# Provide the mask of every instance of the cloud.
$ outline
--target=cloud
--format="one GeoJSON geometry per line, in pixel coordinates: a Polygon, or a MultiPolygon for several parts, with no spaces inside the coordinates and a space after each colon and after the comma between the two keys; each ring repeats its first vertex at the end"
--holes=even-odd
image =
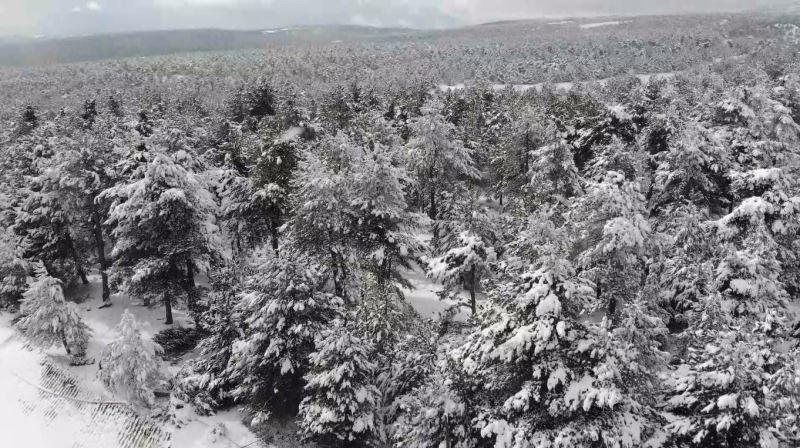
{"type": "Polygon", "coordinates": [[[358,23],[391,27],[440,28],[508,19],[699,12],[750,10],[789,3],[791,0],[0,0],[4,12],[0,14],[0,35],[22,33],[31,35],[45,33],[51,36],[162,29],[211,28],[238,29],[262,29],[301,25],[338,24],[358,23]]]}

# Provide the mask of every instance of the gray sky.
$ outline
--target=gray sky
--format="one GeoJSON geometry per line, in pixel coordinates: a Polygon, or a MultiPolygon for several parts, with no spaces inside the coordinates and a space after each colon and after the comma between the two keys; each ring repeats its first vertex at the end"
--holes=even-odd
{"type": "Polygon", "coordinates": [[[497,20],[548,17],[651,14],[685,12],[704,12],[750,10],[797,2],[788,0],[0,0],[0,35],[20,34],[56,36],[139,30],[214,27],[233,29],[262,29],[305,24],[350,24],[428,28],[448,27],[497,20]]]}

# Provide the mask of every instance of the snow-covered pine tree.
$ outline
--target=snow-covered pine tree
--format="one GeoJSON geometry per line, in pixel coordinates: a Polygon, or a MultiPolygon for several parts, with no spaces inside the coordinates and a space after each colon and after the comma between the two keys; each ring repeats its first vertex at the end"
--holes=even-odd
{"type": "MultiPolygon", "coordinates": [[[[492,170],[496,189],[502,206],[504,195],[519,195],[529,183],[530,178],[529,174],[539,175],[538,171],[531,168],[531,163],[542,163],[541,159],[543,154],[533,154],[535,150],[548,147],[556,141],[556,128],[554,123],[545,116],[542,110],[531,107],[527,107],[517,112],[512,112],[510,123],[504,131],[499,144],[490,148],[490,166],[492,170]]],[[[550,176],[551,182],[557,182],[557,176],[550,176]]],[[[562,165],[562,169],[568,169],[569,165],[562,165]]],[[[535,187],[538,182],[530,182],[535,187]]],[[[551,165],[553,169],[559,165],[551,165]]]]}
{"type": "Polygon", "coordinates": [[[347,136],[341,133],[325,139],[320,143],[320,155],[309,151],[305,152],[293,181],[292,208],[292,217],[288,223],[288,227],[294,242],[299,248],[321,260],[326,259],[326,273],[334,287],[334,293],[339,297],[348,298],[350,289],[348,273],[355,251],[352,209],[349,202],[352,197],[352,183],[349,179],[350,170],[360,156],[360,151],[347,136]]]}
{"type": "Polygon", "coordinates": [[[570,146],[565,141],[558,141],[537,148],[530,153],[529,175],[530,179],[527,190],[533,203],[554,203],[566,204],[567,200],[583,192],[580,175],[574,161],[570,146]]]}
{"type": "Polygon", "coordinates": [[[210,149],[204,153],[203,157],[211,168],[210,174],[216,195],[220,198],[220,215],[221,223],[232,242],[233,249],[239,253],[246,253],[263,241],[267,233],[267,222],[262,210],[253,201],[253,187],[250,181],[252,166],[251,158],[259,146],[259,140],[257,135],[244,130],[242,125],[229,120],[223,120],[214,133],[210,149]]]}
{"type": "Polygon", "coordinates": [[[0,309],[9,309],[13,311],[18,308],[28,287],[27,282],[29,267],[28,263],[20,257],[11,235],[9,231],[0,231],[0,309]]]}
{"type": "Polygon", "coordinates": [[[379,404],[380,393],[374,384],[377,365],[372,360],[374,348],[369,341],[356,335],[352,326],[340,321],[333,321],[329,329],[324,331],[321,335],[314,352],[310,354],[310,369],[306,376],[305,397],[299,407],[299,424],[306,437],[340,446],[364,446],[372,437],[377,422],[376,409],[379,404]]]}
{"type": "Polygon", "coordinates": [[[728,208],[730,200],[727,187],[728,181],[724,176],[732,163],[731,154],[717,136],[700,123],[688,122],[670,139],[666,140],[668,150],[658,153],[654,158],[657,166],[654,176],[653,187],[648,199],[655,213],[659,213],[662,208],[682,202],[689,201],[709,213],[717,213],[728,208]]]}
{"type": "Polygon", "coordinates": [[[465,333],[471,329],[457,330],[447,316],[438,321],[415,322],[409,326],[404,338],[397,342],[390,368],[381,373],[381,388],[384,398],[383,416],[389,422],[387,434],[395,446],[420,448],[445,446],[454,447],[475,447],[481,435],[474,429],[471,421],[476,403],[469,400],[473,398],[479,399],[467,377],[452,356],[450,349],[463,343],[465,333]]]}
{"type": "Polygon", "coordinates": [[[357,249],[368,261],[368,268],[374,272],[379,282],[395,281],[402,284],[406,281],[398,274],[398,267],[410,268],[410,261],[416,259],[421,251],[421,244],[411,233],[417,225],[416,217],[409,212],[403,187],[411,182],[404,169],[395,165],[396,149],[375,142],[372,148],[365,151],[353,168],[351,179],[352,184],[350,204],[357,249]]]}
{"type": "Polygon", "coordinates": [[[199,343],[200,356],[186,365],[178,375],[177,386],[177,396],[193,405],[198,412],[209,414],[227,404],[231,401],[230,393],[236,386],[226,372],[235,341],[243,335],[235,310],[242,288],[242,280],[246,275],[249,266],[230,264],[216,271],[212,277],[211,288],[208,298],[209,307],[201,316],[200,327],[208,336],[199,343]]]}
{"type": "Polygon", "coordinates": [[[62,174],[53,158],[51,145],[57,141],[51,134],[57,131],[50,126],[36,131],[45,133],[41,138],[48,137],[44,144],[38,144],[33,150],[38,155],[33,157],[31,176],[26,176],[23,194],[23,199],[15,216],[13,231],[20,239],[19,246],[25,259],[43,263],[50,274],[67,283],[79,276],[84,284],[88,283],[85,264],[78,247],[72,220],[67,205],[65,190],[61,188],[60,183],[62,174]]]}
{"type": "Polygon", "coordinates": [[[53,158],[54,171],[59,175],[59,187],[73,220],[79,224],[84,233],[91,235],[90,239],[101,277],[103,305],[107,306],[111,304],[108,271],[110,264],[106,254],[106,247],[109,238],[103,224],[108,216],[108,202],[99,198],[101,192],[115,184],[118,177],[114,167],[122,155],[118,149],[122,144],[122,128],[116,120],[109,120],[105,116],[97,117],[95,113],[90,120],[98,125],[78,130],[75,134],[60,140],[60,150],[53,158]]]}
{"type": "Polygon", "coordinates": [[[39,264],[36,268],[36,275],[35,279],[23,296],[20,311],[21,317],[16,326],[26,338],[35,346],[46,349],[56,345],[62,345],[74,361],[80,361],[85,354],[91,331],[78,314],[75,304],[65,301],[60,281],[49,275],[43,265],[39,264]]]}
{"type": "Polygon", "coordinates": [[[459,141],[454,139],[455,129],[452,123],[447,122],[442,115],[442,104],[440,99],[434,98],[423,106],[421,116],[412,121],[410,126],[413,137],[407,143],[407,167],[418,183],[420,202],[428,201],[429,209],[428,215],[432,219],[436,219],[438,215],[437,209],[438,197],[443,187],[451,183],[456,183],[468,180],[478,180],[481,176],[474,163],[472,152],[459,141]]]}
{"type": "Polygon", "coordinates": [[[470,295],[469,307],[474,316],[477,311],[476,295],[481,279],[486,277],[490,272],[490,264],[496,260],[494,248],[488,245],[478,236],[467,231],[463,231],[458,237],[458,241],[455,246],[442,256],[429,261],[427,276],[443,282],[448,289],[463,285],[468,291],[470,295]]]}
{"type": "Polygon", "coordinates": [[[247,402],[255,412],[254,422],[266,420],[274,412],[293,415],[300,401],[304,384],[303,376],[308,372],[310,354],[315,348],[315,341],[327,324],[337,316],[342,305],[342,300],[336,296],[326,292],[324,270],[309,257],[286,250],[280,256],[264,255],[251,274],[246,278],[241,295],[235,309],[244,329],[245,335],[235,342],[225,375],[239,385],[231,392],[234,399],[247,402]]]}
{"type": "Polygon", "coordinates": [[[800,441],[797,418],[800,407],[800,371],[795,352],[779,349],[782,334],[770,315],[760,323],[734,318],[726,308],[725,300],[717,294],[710,294],[698,308],[698,318],[693,323],[692,339],[685,365],[670,373],[666,384],[668,388],[664,406],[669,423],[665,428],[668,443],[680,446],[722,446],[740,448],[754,446],[777,448],[796,446],[800,441]]]}
{"type": "Polygon", "coordinates": [[[570,217],[571,225],[576,226],[580,236],[573,250],[578,254],[582,275],[592,280],[597,286],[595,307],[603,308],[613,325],[617,310],[633,300],[643,281],[644,269],[644,257],[649,239],[650,227],[646,217],[645,199],[638,181],[629,181],[621,171],[609,171],[604,172],[601,180],[588,182],[585,194],[575,201],[570,217]]]}
{"type": "Polygon", "coordinates": [[[101,199],[112,201],[107,225],[113,226],[112,235],[117,239],[112,254],[115,259],[112,272],[112,280],[133,297],[142,298],[148,305],[153,298],[165,304],[166,324],[172,324],[172,301],[181,297],[193,298],[193,270],[206,269],[211,261],[221,258],[222,252],[214,216],[216,205],[202,172],[197,172],[197,164],[190,153],[180,145],[181,136],[177,131],[167,135],[154,134],[164,140],[164,144],[180,147],[171,153],[155,141],[153,146],[147,149],[144,162],[138,164],[128,181],[107,189],[100,195],[101,199]]]}
{"type": "Polygon", "coordinates": [[[107,345],[102,352],[98,377],[112,391],[123,394],[130,400],[149,407],[154,404],[154,389],[162,377],[160,370],[160,360],[158,356],[163,351],[159,345],[143,337],[134,316],[126,309],[123,313],[117,329],[119,333],[119,337],[107,345]]]}
{"type": "Polygon", "coordinates": [[[477,405],[471,412],[475,426],[481,437],[493,442],[495,447],[558,446],[592,447],[599,443],[610,446],[633,447],[643,445],[657,426],[650,411],[637,400],[638,394],[628,390],[644,373],[628,368],[637,358],[637,351],[621,349],[606,325],[585,325],[578,313],[594,299],[593,286],[577,276],[568,260],[551,256],[523,275],[519,281],[498,282],[498,286],[490,292],[490,307],[478,315],[485,321],[454,353],[462,373],[478,396],[472,398],[477,405]]]}
{"type": "Polygon", "coordinates": [[[303,128],[297,127],[286,131],[276,140],[262,142],[261,152],[257,159],[251,175],[253,194],[251,200],[261,212],[266,215],[268,229],[273,250],[278,254],[279,246],[279,229],[287,220],[290,210],[290,196],[292,192],[292,179],[297,168],[301,150],[300,136],[303,128]]]}
{"type": "Polygon", "coordinates": [[[470,448],[478,445],[479,435],[475,433],[469,419],[470,413],[463,398],[456,389],[452,368],[443,350],[440,350],[440,356],[434,361],[432,371],[425,375],[422,383],[407,393],[399,397],[393,405],[398,408],[398,416],[392,424],[392,436],[395,447],[402,448],[427,448],[437,447],[470,448]]]}

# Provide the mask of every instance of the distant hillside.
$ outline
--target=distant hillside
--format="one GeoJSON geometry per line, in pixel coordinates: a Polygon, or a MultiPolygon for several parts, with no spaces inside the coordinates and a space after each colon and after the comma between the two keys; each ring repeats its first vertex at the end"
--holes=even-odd
{"type": "Polygon", "coordinates": [[[413,30],[379,28],[356,26],[306,26],[254,31],[240,31],[209,29],[142,32],[49,39],[45,38],[12,38],[0,39],[0,66],[31,66],[75,62],[203,51],[214,51],[258,48],[271,43],[313,41],[329,42],[336,41],[348,41],[393,36],[415,34],[413,30]]]}

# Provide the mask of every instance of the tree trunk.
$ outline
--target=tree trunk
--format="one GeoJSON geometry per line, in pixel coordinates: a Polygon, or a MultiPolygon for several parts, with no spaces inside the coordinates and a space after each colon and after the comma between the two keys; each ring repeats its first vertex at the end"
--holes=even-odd
{"type": "Polygon", "coordinates": [[[451,448],[450,432],[449,417],[448,415],[445,415],[445,447],[447,448],[451,448]]]}
{"type": "Polygon", "coordinates": [[[83,268],[82,267],[78,267],[78,274],[81,279],[81,281],[84,285],[88,285],[89,283],[88,278],[83,268]]]}
{"type": "Polygon", "coordinates": [[[338,297],[342,297],[342,288],[339,282],[339,277],[338,260],[335,251],[330,250],[331,262],[331,269],[335,295],[338,297]]]}
{"type": "Polygon", "coordinates": [[[471,269],[470,290],[469,289],[470,295],[472,316],[476,316],[476,269],[474,264],[471,269]]]}
{"type": "Polygon", "coordinates": [[[436,204],[435,194],[435,190],[432,186],[430,189],[430,202],[429,217],[431,220],[435,220],[437,215],[436,204]]]}
{"type": "Polygon", "coordinates": [[[194,289],[196,285],[195,284],[194,274],[195,268],[192,260],[188,258],[186,263],[187,277],[187,285],[189,289],[194,289]]]}
{"type": "Polygon", "coordinates": [[[71,355],[71,351],[69,347],[68,343],[64,334],[62,330],[61,335],[62,343],[68,355],[71,355]]]}
{"type": "Polygon", "coordinates": [[[92,218],[95,243],[100,271],[102,286],[102,301],[104,305],[110,305],[110,291],[107,272],[108,264],[105,255],[105,248],[102,227],[102,220],[97,211],[93,209],[92,218]]]}
{"type": "Polygon", "coordinates": [[[172,308],[171,303],[171,299],[168,292],[163,294],[163,300],[165,307],[165,325],[169,325],[173,324],[172,308]]]}
{"type": "Polygon", "coordinates": [[[83,284],[88,284],[89,282],[85,272],[83,268],[72,238],[68,231],[66,234],[67,243],[73,259],[75,263],[77,272],[83,284]]]}
{"type": "Polygon", "coordinates": [[[270,224],[271,242],[272,248],[276,255],[279,255],[279,237],[278,233],[279,226],[277,220],[271,220],[270,224]]]}
{"type": "MultiPolygon", "coordinates": [[[[172,288],[166,288],[162,295],[162,300],[164,304],[165,308],[165,324],[170,326],[173,322],[172,309],[170,290],[172,288]]],[[[180,271],[175,261],[171,261],[169,270],[168,275],[167,282],[173,282],[179,280],[180,276],[181,276],[180,271]]]]}
{"type": "Polygon", "coordinates": [[[187,306],[190,312],[194,312],[196,309],[196,301],[195,286],[196,286],[194,277],[195,271],[195,267],[193,262],[190,257],[186,262],[186,282],[187,302],[187,306]]]}

